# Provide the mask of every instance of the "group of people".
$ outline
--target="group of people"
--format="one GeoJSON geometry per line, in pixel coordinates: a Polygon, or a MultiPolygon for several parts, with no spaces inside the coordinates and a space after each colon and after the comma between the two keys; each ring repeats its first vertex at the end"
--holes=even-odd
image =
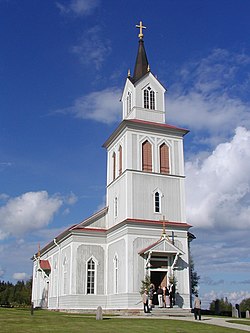
{"type": "Polygon", "coordinates": [[[158,304],[160,309],[165,307],[169,308],[174,306],[175,304],[175,284],[171,283],[166,287],[161,285],[156,289],[153,283],[151,283],[149,287],[149,293],[147,289],[146,288],[142,297],[144,308],[144,312],[147,313],[151,311],[152,307],[153,307],[157,304],[158,304]]]}
{"type": "MultiPolygon", "coordinates": [[[[166,307],[167,308],[173,307],[175,304],[175,288],[174,284],[171,283],[168,287],[163,287],[160,285],[156,291],[154,284],[152,282],[149,287],[149,293],[147,289],[145,289],[142,298],[144,308],[144,312],[147,313],[151,312],[152,307],[156,305],[158,303],[159,307],[162,308],[166,307]]],[[[196,321],[198,319],[201,320],[201,301],[196,293],[194,301],[194,315],[196,321]]]]}

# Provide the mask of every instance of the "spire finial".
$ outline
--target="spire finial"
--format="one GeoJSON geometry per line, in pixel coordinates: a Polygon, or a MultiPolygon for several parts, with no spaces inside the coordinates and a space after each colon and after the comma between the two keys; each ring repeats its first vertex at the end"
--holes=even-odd
{"type": "Polygon", "coordinates": [[[38,254],[37,255],[39,259],[40,257],[40,243],[38,243],[38,254]]]}
{"type": "Polygon", "coordinates": [[[141,29],[146,29],[145,25],[144,27],[141,20],[139,25],[136,25],[136,27],[140,29],[139,31],[139,35],[138,36],[140,40],[143,39],[144,34],[143,36],[143,30],[141,29]]]}

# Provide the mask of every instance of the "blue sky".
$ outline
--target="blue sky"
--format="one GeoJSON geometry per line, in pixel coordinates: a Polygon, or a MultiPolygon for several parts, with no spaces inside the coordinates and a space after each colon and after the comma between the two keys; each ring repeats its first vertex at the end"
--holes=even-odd
{"type": "Polygon", "coordinates": [[[37,250],[38,242],[42,246],[68,226],[79,222],[103,206],[105,201],[106,169],[106,153],[102,145],[121,120],[121,105],[119,100],[128,69],[133,70],[138,44],[136,25],[141,19],[147,28],[144,33],[145,46],[151,70],[168,89],[166,97],[167,123],[187,128],[191,131],[185,138],[187,217],[197,238],[191,245],[196,270],[200,276],[200,295],[206,305],[216,297],[226,296],[234,303],[250,295],[250,253],[249,249],[250,225],[250,120],[249,111],[250,65],[249,20],[250,2],[246,0],[196,0],[156,1],[52,0],[0,0],[0,263],[0,279],[14,281],[30,277],[32,268],[31,257],[37,250]]]}

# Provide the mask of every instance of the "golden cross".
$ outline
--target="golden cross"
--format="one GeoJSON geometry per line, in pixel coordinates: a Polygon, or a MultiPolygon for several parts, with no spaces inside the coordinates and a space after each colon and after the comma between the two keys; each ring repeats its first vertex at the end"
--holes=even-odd
{"type": "Polygon", "coordinates": [[[143,30],[141,29],[146,29],[145,25],[144,27],[141,20],[139,25],[136,25],[136,27],[140,29],[140,31],[138,36],[141,40],[142,39],[144,35],[143,34],[143,30]]]}

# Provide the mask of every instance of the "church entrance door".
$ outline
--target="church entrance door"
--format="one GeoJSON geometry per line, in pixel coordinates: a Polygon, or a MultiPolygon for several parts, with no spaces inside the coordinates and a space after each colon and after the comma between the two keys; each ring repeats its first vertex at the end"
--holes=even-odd
{"type": "Polygon", "coordinates": [[[166,287],[167,283],[167,272],[165,271],[151,271],[150,277],[151,283],[152,283],[156,286],[155,287],[157,291],[158,286],[162,285],[162,287],[166,287]]]}

